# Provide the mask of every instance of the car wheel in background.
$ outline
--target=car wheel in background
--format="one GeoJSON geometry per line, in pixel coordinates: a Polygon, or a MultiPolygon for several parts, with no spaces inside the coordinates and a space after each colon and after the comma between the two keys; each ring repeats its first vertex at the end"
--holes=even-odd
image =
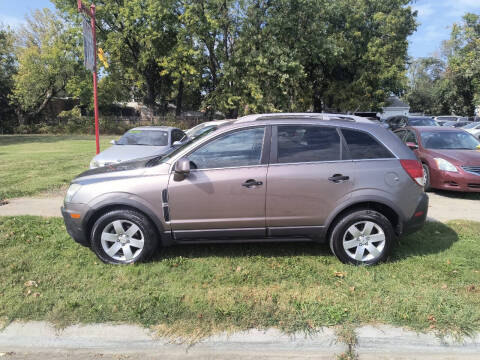
{"type": "Polygon", "coordinates": [[[330,237],[330,246],[332,251],[337,258],[344,263],[356,265],[374,265],[385,260],[393,248],[396,236],[391,223],[386,217],[377,211],[364,209],[366,210],[357,210],[346,214],[336,222],[330,237]]]}
{"type": "Polygon", "coordinates": [[[423,171],[424,185],[424,189],[425,191],[429,191],[431,189],[430,184],[430,173],[429,168],[427,164],[422,163],[423,171]]]}
{"type": "Polygon", "coordinates": [[[154,227],[148,218],[136,211],[127,209],[117,209],[104,214],[97,219],[93,227],[92,234],[92,248],[96,254],[103,262],[111,264],[126,264],[133,263],[148,259],[155,252],[157,245],[157,235],[154,227]]]}

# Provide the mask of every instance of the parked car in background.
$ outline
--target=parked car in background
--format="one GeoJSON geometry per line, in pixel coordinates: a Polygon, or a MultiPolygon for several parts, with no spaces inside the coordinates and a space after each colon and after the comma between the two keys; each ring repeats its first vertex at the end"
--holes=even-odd
{"type": "Polygon", "coordinates": [[[213,121],[210,121],[201,123],[190,129],[185,131],[185,134],[191,139],[193,139],[199,136],[205,132],[218,128],[219,126],[228,122],[230,120],[217,120],[213,121]]]}
{"type": "Polygon", "coordinates": [[[446,127],[461,128],[469,124],[471,122],[465,121],[446,121],[442,126],[446,127]]]}
{"type": "Polygon", "coordinates": [[[407,144],[415,153],[421,162],[424,170],[424,181],[426,191],[431,188],[456,191],[469,192],[480,192],[480,141],[472,135],[464,130],[446,127],[409,127],[395,131],[395,134],[407,144]]]}
{"type": "Polygon", "coordinates": [[[385,122],[390,130],[394,131],[397,129],[402,128],[408,126],[438,126],[434,119],[430,117],[412,116],[406,116],[400,115],[402,116],[393,116],[386,119],[385,122]]]}
{"type": "Polygon", "coordinates": [[[104,166],[131,160],[164,154],[170,151],[173,147],[181,145],[186,139],[184,132],[178,128],[163,126],[148,126],[144,127],[139,127],[129,130],[117,141],[112,141],[112,146],[94,157],[90,163],[90,168],[92,169],[104,166]]]}
{"type": "Polygon", "coordinates": [[[470,133],[477,138],[480,139],[480,122],[472,122],[462,127],[462,129],[470,133]]]}
{"type": "Polygon", "coordinates": [[[160,246],[209,242],[223,243],[247,241],[308,241],[329,243],[331,250],[342,262],[358,265],[372,265],[387,259],[398,236],[416,231],[422,227],[427,216],[428,198],[424,192],[422,166],[413,153],[391,132],[367,120],[335,114],[266,114],[243,117],[197,137],[165,156],[115,165],[87,171],[75,178],[67,192],[62,210],[68,233],[78,242],[90,247],[102,261],[114,264],[126,264],[146,259],[160,246]]]}

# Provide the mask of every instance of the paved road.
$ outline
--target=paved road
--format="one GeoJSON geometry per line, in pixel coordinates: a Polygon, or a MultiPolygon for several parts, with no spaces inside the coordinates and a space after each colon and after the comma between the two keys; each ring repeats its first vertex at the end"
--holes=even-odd
{"type": "MultiPolygon", "coordinates": [[[[429,210],[429,220],[444,221],[460,219],[478,221],[480,222],[480,199],[475,199],[475,195],[467,194],[461,194],[449,192],[429,192],[430,203],[429,210]]],[[[57,195],[53,196],[11,199],[7,205],[0,206],[0,216],[19,215],[61,216],[60,207],[63,202],[63,196],[57,195]]]]}
{"type": "MultiPolygon", "coordinates": [[[[346,345],[337,342],[333,329],[325,328],[316,334],[307,336],[303,334],[287,335],[273,329],[264,331],[254,330],[227,335],[223,334],[210,337],[192,345],[173,343],[167,339],[155,337],[149,330],[134,325],[113,325],[103,324],[79,326],[72,326],[60,331],[43,322],[33,322],[21,323],[15,322],[0,332],[0,351],[6,359],[82,359],[86,358],[97,359],[184,359],[231,359],[332,359],[346,350],[346,345]]],[[[361,359],[466,359],[477,359],[480,352],[480,336],[457,343],[448,337],[442,341],[431,334],[418,334],[414,332],[388,326],[364,326],[356,330],[358,341],[356,349],[361,359]]]]}

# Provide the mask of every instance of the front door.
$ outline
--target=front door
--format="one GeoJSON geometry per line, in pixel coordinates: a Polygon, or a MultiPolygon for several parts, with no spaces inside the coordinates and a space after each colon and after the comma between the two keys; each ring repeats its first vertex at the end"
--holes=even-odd
{"type": "Polygon", "coordinates": [[[196,149],[191,153],[187,155],[191,165],[191,170],[187,177],[181,181],[175,181],[173,172],[170,177],[168,189],[168,201],[169,205],[172,231],[176,239],[223,237],[265,237],[265,207],[267,164],[264,152],[265,126],[258,126],[245,129],[238,130],[223,134],[196,149]]]}

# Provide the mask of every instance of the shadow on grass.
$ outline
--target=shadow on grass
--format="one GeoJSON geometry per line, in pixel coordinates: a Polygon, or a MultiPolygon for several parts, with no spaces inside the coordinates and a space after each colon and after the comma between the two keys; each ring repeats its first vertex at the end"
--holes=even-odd
{"type": "MultiPolygon", "coordinates": [[[[152,261],[156,261],[167,258],[183,257],[190,258],[219,257],[246,257],[253,256],[270,257],[313,256],[330,256],[334,259],[328,244],[324,244],[312,242],[270,242],[270,243],[196,244],[178,245],[167,248],[162,252],[157,254],[152,261]]],[[[428,222],[422,230],[416,233],[401,238],[394,249],[390,261],[397,261],[408,258],[412,256],[423,256],[440,253],[451,247],[453,243],[458,240],[458,235],[452,228],[442,223],[432,222],[428,222]]]]}
{"type": "Polygon", "coordinates": [[[392,256],[392,260],[400,260],[414,256],[424,256],[441,253],[450,248],[458,239],[458,235],[455,230],[443,223],[439,222],[427,222],[421,231],[404,237],[400,238],[392,256]]]}

